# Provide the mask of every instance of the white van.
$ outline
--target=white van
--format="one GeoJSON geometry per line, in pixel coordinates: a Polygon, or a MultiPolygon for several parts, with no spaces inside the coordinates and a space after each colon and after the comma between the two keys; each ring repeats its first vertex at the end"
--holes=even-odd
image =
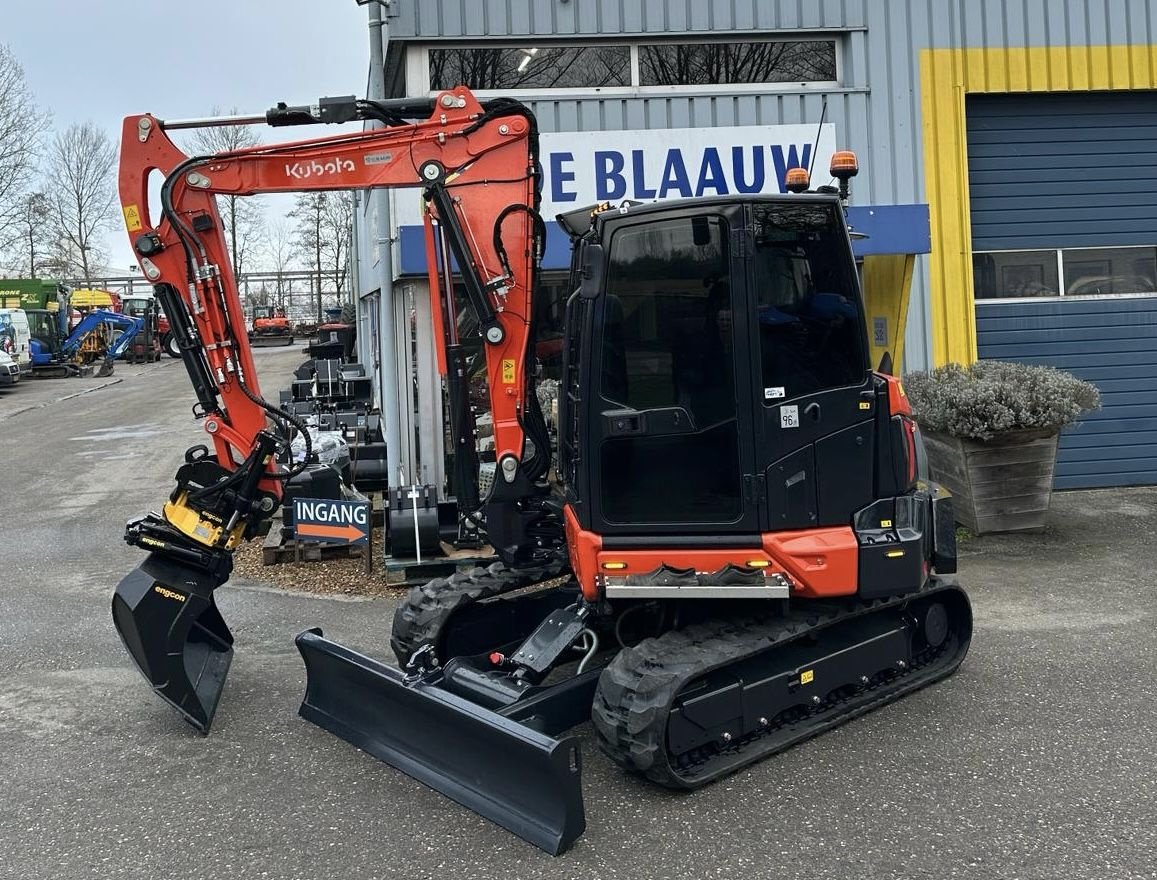
{"type": "Polygon", "coordinates": [[[18,366],[21,373],[30,373],[33,367],[30,349],[30,331],[27,316],[24,310],[4,308],[0,310],[0,351],[6,352],[18,366]]]}

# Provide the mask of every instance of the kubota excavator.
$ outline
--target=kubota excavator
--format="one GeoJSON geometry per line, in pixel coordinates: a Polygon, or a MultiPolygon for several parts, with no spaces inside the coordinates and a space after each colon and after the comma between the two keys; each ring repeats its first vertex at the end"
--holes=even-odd
{"type": "Polygon", "coordinates": [[[255,305],[253,309],[250,330],[248,336],[250,343],[260,346],[292,345],[294,341],[291,324],[284,312],[269,305],[255,305]]]}
{"type": "Polygon", "coordinates": [[[921,439],[899,381],[869,364],[863,304],[844,210],[855,157],[837,153],[832,170],[841,185],[807,192],[806,172],[792,171],[789,195],[710,198],[576,210],[558,219],[573,241],[556,461],[534,390],[532,295],[544,242],[536,120],[526,107],[509,99],[478,100],[464,87],[428,98],[379,101],[333,98],[305,107],[277,106],[262,117],[165,122],[151,115],[131,116],[124,123],[119,186],[129,238],[173,325],[211,445],[189,449],[165,509],[128,523],[126,539],[150,555],[116,587],[112,615],[128,652],[157,692],[203,733],[209,730],[234,647],[213,596],[230,576],[233,548],[260,532],[298,466],[279,467],[276,455],[304,425],[265,401],[260,391],[214,197],[305,190],[420,186],[424,190],[430,289],[454,443],[454,489],[463,521],[484,532],[500,561],[418,587],[397,607],[389,640],[400,669],[306,630],[297,639],[309,678],[300,714],[554,854],[566,849],[585,828],[576,725],[591,719],[599,747],[615,762],[664,786],[692,790],[950,674],[961,664],[972,635],[967,594],[943,577],[956,571],[952,499],[924,476],[921,439]],[[384,128],[189,158],[168,139],[168,130],[197,125],[343,123],[377,119],[384,128]],[[452,273],[455,266],[482,334],[497,453],[497,477],[481,497],[452,273]],[[149,216],[147,180],[155,168],[164,175],[160,217],[149,216]]]}

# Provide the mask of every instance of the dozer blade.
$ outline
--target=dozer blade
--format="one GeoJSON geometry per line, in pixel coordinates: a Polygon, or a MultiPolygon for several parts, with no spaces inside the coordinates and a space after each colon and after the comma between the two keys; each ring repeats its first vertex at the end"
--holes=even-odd
{"type": "Polygon", "coordinates": [[[295,340],[293,336],[283,335],[260,335],[250,337],[250,342],[253,347],[283,347],[293,345],[295,340]]]}
{"type": "Polygon", "coordinates": [[[218,580],[202,570],[152,555],[120,581],[113,596],[112,607],[114,622],[124,645],[138,668],[159,696],[171,705],[202,733],[208,733],[233,655],[233,637],[216,607],[212,592],[219,584],[218,580]]]}
{"type": "Polygon", "coordinates": [[[498,824],[527,841],[554,855],[566,850],[585,829],[579,744],[575,736],[556,739],[488,710],[429,683],[408,681],[402,672],[324,638],[320,630],[312,629],[298,635],[296,642],[307,667],[307,690],[299,711],[301,716],[498,824]]]}

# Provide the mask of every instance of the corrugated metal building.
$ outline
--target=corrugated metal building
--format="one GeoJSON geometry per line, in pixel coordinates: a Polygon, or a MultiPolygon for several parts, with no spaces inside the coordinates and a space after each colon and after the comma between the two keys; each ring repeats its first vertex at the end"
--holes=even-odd
{"type": "MultiPolygon", "coordinates": [[[[1058,486],[1157,483],[1157,351],[1157,312],[1151,298],[1157,285],[1157,54],[1153,0],[393,0],[389,8],[388,76],[393,94],[423,94],[464,79],[472,88],[519,97],[534,108],[544,133],[546,211],[611,197],[696,195],[758,184],[767,192],[782,184],[782,166],[814,158],[820,170],[835,147],[856,150],[863,169],[853,188],[853,223],[871,235],[861,253],[919,253],[908,311],[903,360],[907,370],[979,356],[1057,364],[1099,383],[1107,406],[1063,438],[1058,486]],[[682,168],[672,166],[671,150],[680,150],[682,168]]],[[[395,196],[395,265],[403,290],[422,269],[416,196],[395,196]]],[[[366,265],[378,252],[363,222],[362,292],[376,286],[366,265]]],[[[555,240],[546,267],[561,269],[562,252],[555,240]]]]}

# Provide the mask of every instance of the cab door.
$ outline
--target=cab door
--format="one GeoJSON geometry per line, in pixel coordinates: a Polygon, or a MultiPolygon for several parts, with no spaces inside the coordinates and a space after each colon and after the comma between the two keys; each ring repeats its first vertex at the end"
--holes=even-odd
{"type": "Polygon", "coordinates": [[[747,479],[755,466],[753,411],[747,403],[752,392],[747,346],[747,269],[732,240],[745,223],[742,205],[708,205],[675,209],[647,209],[604,220],[605,284],[596,307],[594,358],[590,375],[588,414],[593,521],[602,534],[757,535],[760,511],[747,479]]]}
{"type": "Polygon", "coordinates": [[[833,199],[825,204],[803,200],[799,205],[754,202],[751,207],[749,282],[751,293],[751,373],[757,383],[754,405],[761,495],[761,528],[774,531],[850,525],[854,513],[874,500],[875,382],[870,372],[861,294],[843,214],[833,199]]]}

